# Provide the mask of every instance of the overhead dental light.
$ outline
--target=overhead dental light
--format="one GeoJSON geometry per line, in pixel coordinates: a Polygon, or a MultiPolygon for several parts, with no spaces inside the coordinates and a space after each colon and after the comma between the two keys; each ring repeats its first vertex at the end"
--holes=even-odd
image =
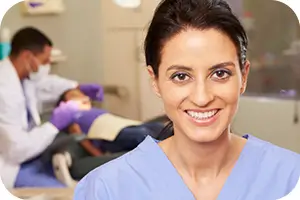
{"type": "Polygon", "coordinates": [[[141,0],[113,0],[114,3],[121,7],[126,8],[132,8],[130,9],[138,8],[141,4],[141,0]]]}

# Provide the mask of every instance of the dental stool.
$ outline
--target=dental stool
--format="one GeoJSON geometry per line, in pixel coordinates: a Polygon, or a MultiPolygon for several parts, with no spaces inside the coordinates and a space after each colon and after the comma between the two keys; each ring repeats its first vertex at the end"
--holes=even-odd
{"type": "Polygon", "coordinates": [[[60,133],[60,137],[62,137],[66,142],[61,142],[62,138],[59,138],[53,143],[52,150],[50,150],[48,154],[52,155],[52,164],[56,178],[68,187],[72,188],[75,187],[79,180],[91,171],[96,168],[128,152],[123,152],[110,154],[106,154],[102,156],[96,157],[90,155],[80,144],[81,141],[87,139],[83,136],[77,137],[73,137],[68,136],[64,133],[60,133]],[[59,145],[56,143],[60,143],[59,145]]]}
{"type": "Polygon", "coordinates": [[[73,179],[70,173],[69,169],[72,165],[72,159],[70,154],[68,153],[70,152],[61,152],[63,153],[58,153],[54,155],[52,159],[52,163],[54,171],[54,173],[57,179],[68,187],[70,188],[74,188],[76,186],[77,182],[77,181],[73,179]]]}
{"type": "Polygon", "coordinates": [[[76,149],[80,149],[79,144],[80,146],[79,142],[85,138],[83,137],[76,137],[68,135],[64,133],[59,133],[58,135],[50,146],[46,149],[42,155],[43,163],[47,163],[51,162],[53,167],[54,173],[57,179],[67,186],[68,187],[72,187],[76,186],[77,182],[77,181],[73,179],[71,175],[69,170],[72,166],[73,158],[72,159],[72,154],[76,154],[81,152],[80,151],[76,149]]]}

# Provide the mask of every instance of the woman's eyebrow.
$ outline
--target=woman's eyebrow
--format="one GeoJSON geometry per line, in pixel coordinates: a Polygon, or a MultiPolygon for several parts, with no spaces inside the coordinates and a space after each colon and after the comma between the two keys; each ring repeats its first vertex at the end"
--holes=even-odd
{"type": "MultiPolygon", "coordinates": [[[[235,66],[235,64],[233,62],[229,61],[228,62],[224,62],[216,64],[209,68],[211,70],[213,70],[226,67],[227,66],[235,66]]],[[[167,70],[168,71],[173,70],[177,70],[192,71],[193,69],[192,67],[181,65],[174,65],[170,66],[167,70]]]]}
{"type": "Polygon", "coordinates": [[[235,66],[235,64],[233,62],[229,61],[228,62],[224,62],[214,65],[211,67],[210,66],[210,70],[213,70],[223,68],[227,66],[235,66]]]}
{"type": "Polygon", "coordinates": [[[178,70],[191,71],[194,69],[191,67],[186,66],[182,65],[174,65],[170,66],[167,70],[167,71],[174,70],[178,70]]]}

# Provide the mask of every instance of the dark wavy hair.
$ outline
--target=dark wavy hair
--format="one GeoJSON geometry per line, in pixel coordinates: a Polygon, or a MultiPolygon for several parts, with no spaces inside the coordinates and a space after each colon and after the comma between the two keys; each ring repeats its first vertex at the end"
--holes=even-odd
{"type": "Polygon", "coordinates": [[[66,97],[67,93],[75,89],[69,89],[65,91],[59,96],[59,97],[56,103],[56,107],[58,107],[59,106],[61,102],[65,102],[66,101],[66,97]]]}

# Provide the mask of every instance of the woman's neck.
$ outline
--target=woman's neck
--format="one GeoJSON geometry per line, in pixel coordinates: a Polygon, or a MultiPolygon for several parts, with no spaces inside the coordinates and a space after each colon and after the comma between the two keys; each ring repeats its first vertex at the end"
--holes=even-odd
{"type": "Polygon", "coordinates": [[[177,170],[187,175],[196,181],[202,181],[214,179],[221,173],[228,170],[232,168],[239,156],[244,146],[245,142],[244,140],[237,137],[227,131],[226,131],[217,140],[212,143],[204,143],[200,144],[192,141],[183,134],[176,134],[171,138],[166,141],[166,145],[162,147],[165,151],[167,155],[177,170]]]}

